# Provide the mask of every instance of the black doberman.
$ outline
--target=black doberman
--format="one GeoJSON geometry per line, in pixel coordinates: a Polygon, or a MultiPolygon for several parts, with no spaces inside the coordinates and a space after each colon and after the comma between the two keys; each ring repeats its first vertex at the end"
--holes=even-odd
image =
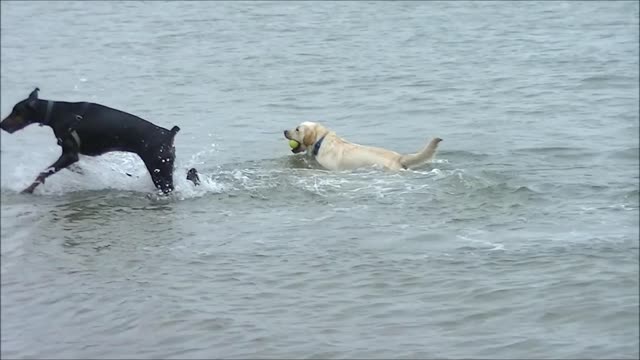
{"type": "Polygon", "coordinates": [[[96,103],[86,102],[65,102],[38,99],[39,88],[35,88],[26,99],[19,102],[14,106],[11,114],[0,123],[0,129],[12,133],[34,123],[51,127],[62,150],[62,155],[48,168],[39,174],[33,183],[22,192],[32,193],[38,185],[44,183],[46,178],[78,161],[79,155],[96,156],[113,151],[122,151],[136,153],[145,164],[156,188],[167,194],[174,190],[173,177],[175,154],[174,137],[181,128],[174,126],[170,131],[134,115],[96,103]]]}

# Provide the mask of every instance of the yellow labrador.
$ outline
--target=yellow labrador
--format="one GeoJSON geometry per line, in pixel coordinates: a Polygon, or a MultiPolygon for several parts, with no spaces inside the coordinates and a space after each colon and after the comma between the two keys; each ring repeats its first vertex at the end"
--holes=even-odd
{"type": "Polygon", "coordinates": [[[430,143],[419,152],[415,154],[408,154],[404,155],[390,150],[351,143],[339,137],[334,132],[315,122],[303,122],[293,130],[284,130],[284,135],[287,139],[296,141],[300,144],[291,151],[297,153],[306,151],[315,157],[319,164],[329,170],[347,170],[372,166],[379,166],[388,170],[396,170],[405,169],[431,161],[434,156],[441,138],[433,138],[430,143]]]}

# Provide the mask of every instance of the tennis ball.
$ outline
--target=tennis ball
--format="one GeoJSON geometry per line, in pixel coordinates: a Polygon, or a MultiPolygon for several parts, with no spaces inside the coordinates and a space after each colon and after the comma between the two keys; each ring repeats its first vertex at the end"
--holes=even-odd
{"type": "Polygon", "coordinates": [[[289,140],[289,146],[293,149],[294,149],[300,145],[297,141],[292,139],[293,140],[289,140]]]}

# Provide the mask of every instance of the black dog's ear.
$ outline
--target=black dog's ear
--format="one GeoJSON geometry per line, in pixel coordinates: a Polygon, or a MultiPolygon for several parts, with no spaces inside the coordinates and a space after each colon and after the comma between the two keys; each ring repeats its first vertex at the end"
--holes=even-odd
{"type": "Polygon", "coordinates": [[[38,93],[40,90],[37,86],[30,94],[28,98],[30,100],[38,99],[38,93]]]}
{"type": "Polygon", "coordinates": [[[36,101],[38,98],[38,93],[40,90],[37,86],[30,94],[28,98],[28,105],[32,108],[34,108],[36,103],[36,101]]]}

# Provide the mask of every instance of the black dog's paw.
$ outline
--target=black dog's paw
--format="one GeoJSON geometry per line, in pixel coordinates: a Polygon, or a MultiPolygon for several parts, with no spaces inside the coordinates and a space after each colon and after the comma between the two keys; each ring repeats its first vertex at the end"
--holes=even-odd
{"type": "Polygon", "coordinates": [[[21,194],[33,194],[33,193],[35,189],[39,184],[39,182],[34,182],[28,187],[21,191],[21,194]]]}
{"type": "Polygon", "coordinates": [[[81,167],[77,164],[73,164],[69,166],[68,165],[67,169],[72,172],[82,175],[84,175],[84,172],[81,167]]]}
{"type": "Polygon", "coordinates": [[[200,181],[198,173],[196,169],[194,168],[192,168],[188,171],[187,176],[187,180],[191,181],[195,184],[193,185],[199,185],[200,183],[200,181]]]}

